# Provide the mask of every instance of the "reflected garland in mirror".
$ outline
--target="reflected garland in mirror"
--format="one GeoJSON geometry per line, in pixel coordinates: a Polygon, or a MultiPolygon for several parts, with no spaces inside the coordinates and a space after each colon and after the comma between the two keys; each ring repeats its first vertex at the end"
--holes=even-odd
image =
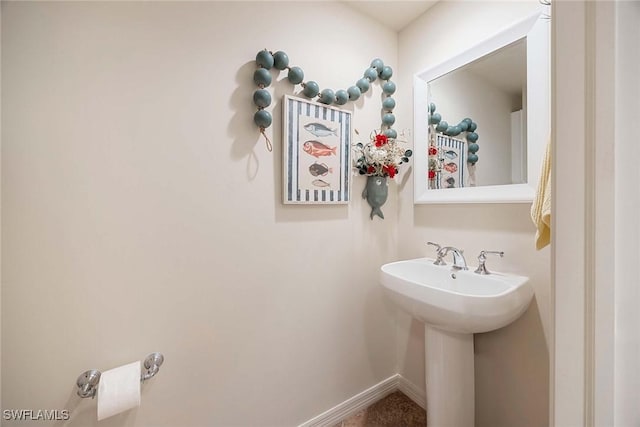
{"type": "Polygon", "coordinates": [[[464,118],[459,124],[452,126],[442,119],[441,113],[436,112],[436,105],[432,101],[429,105],[429,136],[428,159],[428,169],[429,189],[452,188],[458,188],[466,186],[473,186],[475,182],[474,167],[479,159],[477,152],[479,148],[477,141],[479,137],[476,131],[478,126],[471,118],[464,118]],[[466,145],[463,140],[454,138],[462,133],[465,133],[466,145]],[[465,171],[465,144],[466,146],[466,159],[467,167],[465,171]],[[453,138],[444,138],[443,136],[451,137],[453,138]]]}

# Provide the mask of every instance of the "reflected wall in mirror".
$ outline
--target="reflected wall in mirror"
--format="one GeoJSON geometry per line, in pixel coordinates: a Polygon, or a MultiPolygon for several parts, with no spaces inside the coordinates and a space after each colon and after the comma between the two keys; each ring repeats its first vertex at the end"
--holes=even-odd
{"type": "MultiPolygon", "coordinates": [[[[478,162],[472,165],[470,160],[467,169],[469,173],[461,186],[477,186],[526,183],[526,91],[526,42],[524,38],[513,43],[435,79],[428,82],[428,97],[429,105],[434,104],[439,115],[451,126],[466,118],[471,118],[479,127],[473,131],[479,136],[477,143],[480,148],[477,154],[478,162]]],[[[436,123],[430,126],[430,142],[435,143],[436,123]]],[[[430,188],[447,188],[441,183],[431,182],[430,188]]],[[[455,138],[465,141],[467,132],[463,132],[455,138]]],[[[443,177],[447,174],[438,174],[443,177]]]]}
{"type": "MultiPolygon", "coordinates": [[[[538,179],[543,152],[550,133],[549,22],[538,13],[516,23],[466,51],[414,76],[414,109],[415,149],[414,203],[478,203],[531,202],[538,179]],[[477,124],[477,164],[466,163],[464,182],[460,185],[438,184],[433,182],[433,158],[429,157],[429,147],[440,138],[449,138],[440,132],[434,134],[436,126],[430,124],[429,103],[435,104],[437,113],[451,126],[469,117],[477,124]]],[[[467,148],[466,132],[451,136],[464,142],[467,148]]]]}

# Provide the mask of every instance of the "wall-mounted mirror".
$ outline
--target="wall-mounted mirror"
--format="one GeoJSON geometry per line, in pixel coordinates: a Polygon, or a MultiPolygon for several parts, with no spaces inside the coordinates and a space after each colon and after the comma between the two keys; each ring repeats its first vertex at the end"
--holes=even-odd
{"type": "Polygon", "coordinates": [[[549,21],[536,13],[466,51],[432,68],[417,74],[414,79],[414,113],[415,147],[414,203],[504,203],[532,201],[539,174],[545,144],[548,140],[550,128],[549,61],[549,21]],[[474,158],[467,151],[469,142],[462,133],[453,140],[435,130],[435,125],[429,125],[429,105],[435,105],[437,113],[451,125],[458,123],[465,118],[471,118],[477,126],[478,161],[474,165],[466,160],[474,158]],[[459,149],[439,149],[438,154],[444,163],[438,162],[438,175],[429,172],[429,139],[433,145],[438,135],[438,146],[449,144],[459,149]],[[445,171],[454,169],[457,174],[448,176],[445,171]]]}

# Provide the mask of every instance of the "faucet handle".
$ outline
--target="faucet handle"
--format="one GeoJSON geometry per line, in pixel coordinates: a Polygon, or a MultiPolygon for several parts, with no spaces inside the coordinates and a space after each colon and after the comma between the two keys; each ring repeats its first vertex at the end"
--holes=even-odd
{"type": "Polygon", "coordinates": [[[481,251],[478,257],[478,260],[479,264],[477,268],[474,272],[478,274],[484,275],[491,274],[486,268],[485,263],[487,258],[486,255],[497,255],[501,257],[505,256],[503,251],[481,251]]]}
{"type": "Polygon", "coordinates": [[[427,242],[427,245],[435,246],[436,250],[436,254],[437,258],[434,262],[434,265],[446,265],[446,263],[443,259],[444,254],[442,252],[442,246],[437,243],[433,242],[427,242]]]}

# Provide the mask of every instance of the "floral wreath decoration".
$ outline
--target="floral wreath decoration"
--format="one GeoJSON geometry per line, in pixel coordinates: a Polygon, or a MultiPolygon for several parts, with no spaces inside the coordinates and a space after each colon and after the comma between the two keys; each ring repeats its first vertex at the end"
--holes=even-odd
{"type": "Polygon", "coordinates": [[[413,154],[411,150],[400,147],[396,138],[390,138],[385,134],[374,131],[370,137],[371,141],[365,144],[360,143],[354,144],[354,167],[360,175],[367,176],[376,176],[394,178],[399,171],[399,166],[404,163],[409,163],[409,158],[413,154]]]}

